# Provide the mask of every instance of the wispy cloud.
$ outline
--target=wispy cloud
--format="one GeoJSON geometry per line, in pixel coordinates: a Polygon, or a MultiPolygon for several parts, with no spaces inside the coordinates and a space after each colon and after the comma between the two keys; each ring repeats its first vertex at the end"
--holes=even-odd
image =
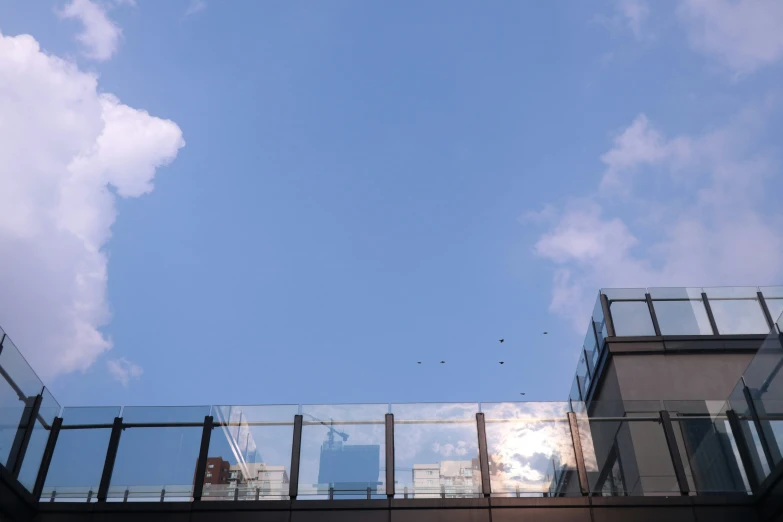
{"type": "Polygon", "coordinates": [[[685,26],[692,46],[699,51],[714,57],[738,75],[748,74],[762,67],[778,61],[783,57],[783,2],[775,0],[682,0],[678,13],[685,26]]]}
{"type": "Polygon", "coordinates": [[[128,386],[131,379],[138,379],[143,373],[143,369],[138,365],[130,361],[124,357],[121,358],[107,361],[107,367],[110,374],[114,379],[121,383],[124,387],[128,386]]]}
{"type": "Polygon", "coordinates": [[[185,15],[187,16],[195,14],[202,11],[206,9],[207,5],[206,0],[191,0],[186,10],[185,15]]]}
{"type": "Polygon", "coordinates": [[[601,14],[594,17],[594,21],[603,25],[614,32],[618,32],[626,30],[631,32],[637,41],[641,42],[654,40],[655,36],[645,25],[650,13],[650,8],[647,0],[615,0],[614,5],[614,13],[610,16],[601,14]]]}
{"type": "Polygon", "coordinates": [[[105,61],[111,58],[117,49],[119,40],[122,34],[120,27],[109,18],[103,6],[91,0],[72,0],[58,13],[61,18],[68,19],[76,19],[82,23],[83,28],[76,38],[84,47],[84,55],[91,59],[98,61],[105,61]]]}

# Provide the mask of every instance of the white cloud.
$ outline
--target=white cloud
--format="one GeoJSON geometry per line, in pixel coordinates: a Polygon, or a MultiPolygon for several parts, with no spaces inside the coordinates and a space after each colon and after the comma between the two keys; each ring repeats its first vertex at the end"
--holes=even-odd
{"type": "Polygon", "coordinates": [[[153,117],[144,111],[128,107],[111,94],[99,94],[96,76],[80,71],[75,64],[43,53],[35,39],[28,35],[0,36],[0,143],[0,259],[0,323],[42,377],[88,368],[112,344],[98,329],[110,320],[106,297],[107,275],[107,254],[103,251],[116,216],[115,197],[135,197],[151,191],[156,169],[172,161],[184,143],[180,129],[174,122],[153,117]]]}
{"type": "Polygon", "coordinates": [[[107,361],[107,367],[110,375],[116,380],[120,382],[123,386],[127,387],[129,383],[130,379],[138,379],[143,374],[143,370],[141,367],[125,358],[126,357],[120,357],[122,358],[107,361]]]}
{"type": "Polygon", "coordinates": [[[748,74],[761,67],[777,61],[783,57],[783,3],[778,0],[682,0],[679,10],[679,15],[685,24],[692,46],[699,51],[714,56],[738,74],[748,74]]]}
{"type": "Polygon", "coordinates": [[[622,198],[613,193],[611,203],[599,193],[567,206],[539,239],[534,248],[536,254],[553,262],[556,267],[551,310],[572,319],[575,328],[582,331],[598,288],[609,287],[752,285],[777,284],[783,274],[783,237],[779,232],[783,223],[783,213],[762,213],[765,194],[771,189],[770,182],[778,172],[776,157],[758,145],[764,127],[760,109],[747,109],[723,127],[695,136],[668,138],[640,114],[615,141],[614,147],[600,158],[607,165],[601,183],[623,183],[628,197],[622,198]],[[633,175],[655,175],[665,189],[661,197],[645,191],[634,191],[633,175]],[[629,202],[635,210],[622,217],[610,214],[618,205],[629,202]],[[681,184],[682,175],[688,176],[689,185],[681,184]],[[655,210],[655,218],[650,217],[650,208],[655,210]]]}
{"type": "Polygon", "coordinates": [[[650,36],[644,30],[643,25],[649,15],[650,9],[646,0],[617,0],[617,9],[623,17],[624,21],[627,26],[638,40],[642,40],[650,36]]]}
{"type": "Polygon", "coordinates": [[[84,53],[88,58],[99,61],[106,61],[116,52],[119,39],[123,31],[109,18],[103,6],[91,0],[72,0],[58,13],[62,18],[79,20],[83,26],[83,30],[77,35],[77,39],[85,48],[84,53]]]}
{"type": "Polygon", "coordinates": [[[191,0],[186,11],[186,16],[195,14],[204,10],[208,6],[204,0],[191,0]]]}

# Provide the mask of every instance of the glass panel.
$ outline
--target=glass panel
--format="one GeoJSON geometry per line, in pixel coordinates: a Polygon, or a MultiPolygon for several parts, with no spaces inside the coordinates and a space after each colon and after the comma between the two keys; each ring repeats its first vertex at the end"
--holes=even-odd
{"type": "Polygon", "coordinates": [[[765,301],[770,312],[772,318],[777,324],[783,315],[783,299],[774,299],[766,298],[765,301]]]}
{"type": "Polygon", "coordinates": [[[165,427],[126,427],[121,436],[109,491],[109,500],[123,500],[126,496],[130,500],[188,501],[191,497],[196,465],[199,453],[204,419],[210,412],[210,407],[127,407],[123,409],[123,423],[177,423],[181,425],[165,427]]]}
{"type": "Polygon", "coordinates": [[[565,403],[483,403],[482,408],[485,418],[492,496],[581,496],[576,468],[573,445],[568,418],[569,405],[565,403]]]}
{"type": "Polygon", "coordinates": [[[699,493],[725,493],[736,492],[745,493],[750,491],[738,450],[725,413],[726,401],[666,401],[665,406],[670,413],[672,425],[682,459],[690,490],[699,493]]]}
{"type": "Polygon", "coordinates": [[[616,336],[654,336],[655,332],[647,303],[646,302],[613,302],[609,305],[615,330],[616,336]]]}
{"type": "Polygon", "coordinates": [[[580,412],[577,417],[585,455],[590,487],[594,494],[605,496],[628,495],[636,496],[647,495],[670,495],[679,490],[670,456],[657,411],[662,407],[659,401],[628,401],[620,402],[591,404],[589,415],[580,412]],[[590,436],[582,435],[583,431],[590,436]]]}
{"type": "Polygon", "coordinates": [[[686,288],[682,287],[659,287],[655,288],[649,288],[648,291],[652,299],[701,299],[702,289],[697,287],[690,287],[686,288]]]}
{"type": "Polygon", "coordinates": [[[300,466],[299,495],[303,498],[328,498],[331,488],[335,497],[344,499],[353,498],[367,498],[368,488],[372,496],[385,496],[385,415],[388,411],[388,405],[384,404],[354,405],[302,405],[303,424],[300,466]]]}
{"type": "Polygon", "coordinates": [[[42,495],[42,499],[49,499],[54,495],[56,500],[65,501],[84,501],[89,495],[95,500],[103,469],[113,421],[120,413],[120,407],[65,407],[62,412],[63,426],[59,434],[42,495]],[[104,425],[106,428],[77,429],[81,425],[104,425]]]}
{"type": "Polygon", "coordinates": [[[586,353],[590,376],[593,375],[595,370],[595,366],[597,362],[599,354],[596,345],[596,339],[591,322],[588,326],[583,344],[586,353]]]}
{"type": "Polygon", "coordinates": [[[599,350],[603,350],[603,342],[607,335],[606,327],[603,313],[603,309],[600,296],[600,293],[597,298],[594,306],[592,319],[594,324],[598,339],[598,346],[599,350]]]}
{"type": "Polygon", "coordinates": [[[37,395],[42,392],[43,387],[42,383],[20,352],[13,343],[10,338],[6,336],[3,341],[2,348],[0,352],[0,365],[13,381],[15,385],[22,393],[28,397],[37,395]]]}
{"type": "Polygon", "coordinates": [[[572,385],[571,391],[569,397],[573,402],[581,401],[582,399],[577,376],[575,376],[572,385]]]}
{"type": "Polygon", "coordinates": [[[706,293],[709,299],[744,299],[746,298],[757,299],[757,293],[760,289],[757,287],[710,287],[702,289],[706,293]]]}
{"type": "Polygon", "coordinates": [[[396,498],[438,498],[442,496],[448,498],[477,497],[481,495],[481,475],[478,457],[478,440],[476,418],[478,403],[444,403],[440,404],[392,404],[395,427],[395,460],[396,498]]]}
{"type": "Polygon", "coordinates": [[[702,300],[690,300],[688,301],[653,301],[653,305],[662,335],[712,335],[712,329],[702,300]]]}
{"type": "Polygon", "coordinates": [[[609,300],[626,299],[636,299],[645,300],[647,290],[644,288],[611,288],[609,289],[602,289],[601,291],[609,300]]]}
{"type": "Polygon", "coordinates": [[[765,435],[771,451],[770,452],[776,466],[780,462],[783,451],[783,400],[768,398],[763,399],[755,399],[754,404],[758,413],[761,427],[765,435]]]}
{"type": "Polygon", "coordinates": [[[579,382],[580,389],[583,397],[586,397],[589,390],[590,380],[590,376],[584,354],[582,353],[580,356],[579,361],[577,367],[577,375],[579,382]]]}
{"type": "Polygon", "coordinates": [[[759,289],[762,293],[765,299],[774,298],[779,298],[783,299],[783,286],[769,286],[767,287],[760,287],[759,289]]]}
{"type": "Polygon", "coordinates": [[[765,334],[769,333],[769,328],[760,305],[757,299],[739,300],[713,300],[710,300],[710,306],[720,334],[765,334]]]}
{"type": "Polygon", "coordinates": [[[271,405],[267,406],[214,406],[212,410],[215,426],[211,435],[202,499],[207,500],[283,500],[289,498],[289,482],[294,418],[298,411],[298,405],[271,405]]]}
{"type": "Polygon", "coordinates": [[[34,428],[27,448],[18,479],[21,484],[31,491],[34,487],[40,465],[48,439],[51,425],[55,417],[60,413],[60,406],[51,394],[48,389],[44,388],[42,394],[42,400],[38,416],[35,420],[34,428]]]}

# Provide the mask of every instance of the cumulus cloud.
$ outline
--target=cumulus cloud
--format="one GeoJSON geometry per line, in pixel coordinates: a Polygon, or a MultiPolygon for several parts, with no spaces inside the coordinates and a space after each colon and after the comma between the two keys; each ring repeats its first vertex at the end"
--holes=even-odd
{"type": "Polygon", "coordinates": [[[136,197],[152,190],[156,169],[172,161],[184,144],[181,131],[175,123],[124,105],[113,95],[99,92],[96,76],[80,71],[75,64],[41,52],[38,42],[29,35],[5,36],[0,33],[0,206],[4,209],[0,216],[0,322],[31,363],[45,377],[87,368],[112,344],[98,329],[110,319],[106,297],[107,275],[107,256],[104,249],[116,216],[115,197],[136,197]]]}
{"type": "Polygon", "coordinates": [[[650,13],[650,9],[647,0],[615,0],[614,5],[614,14],[611,16],[603,15],[595,15],[594,20],[613,32],[630,31],[638,41],[653,40],[654,36],[650,31],[645,28],[645,23],[650,13]]]}
{"type": "Polygon", "coordinates": [[[691,44],[696,50],[713,56],[738,74],[746,74],[777,61],[783,56],[783,3],[778,0],[682,0],[678,13],[685,24],[691,44]]]}
{"type": "MultiPolygon", "coordinates": [[[[102,61],[108,60],[116,51],[122,31],[117,24],[110,20],[103,6],[91,0],[72,0],[58,13],[62,18],[78,20],[84,26],[76,38],[84,47],[84,55],[93,60],[102,61]]],[[[135,5],[134,0],[130,0],[130,5],[135,5]]]]}
{"type": "Polygon", "coordinates": [[[138,365],[130,361],[124,357],[121,358],[107,361],[107,368],[110,375],[124,386],[127,387],[131,379],[138,379],[143,373],[143,369],[138,365]]]}
{"type": "Polygon", "coordinates": [[[746,109],[724,126],[699,135],[668,138],[643,115],[638,116],[619,136],[610,150],[600,157],[606,166],[600,186],[622,184],[634,210],[622,216],[612,214],[617,206],[616,194],[611,206],[600,190],[594,195],[573,200],[555,217],[551,217],[549,229],[541,235],[534,248],[536,254],[551,261],[556,266],[551,310],[570,318],[577,330],[583,330],[585,318],[589,316],[595,293],[599,287],[625,287],[723,285],[761,285],[778,283],[783,273],[783,239],[778,232],[783,224],[783,215],[778,211],[763,212],[765,195],[778,171],[776,155],[758,145],[765,126],[761,112],[770,109],[766,106],[746,109]],[[640,175],[646,179],[653,177],[663,186],[662,196],[635,187],[640,175]],[[682,185],[682,177],[688,180],[689,185],[682,185]]]}

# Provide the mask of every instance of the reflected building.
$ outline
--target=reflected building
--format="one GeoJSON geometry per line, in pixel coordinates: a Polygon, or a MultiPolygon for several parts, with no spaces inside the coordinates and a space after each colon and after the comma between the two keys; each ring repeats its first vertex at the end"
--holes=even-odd
{"type": "Polygon", "coordinates": [[[413,498],[464,498],[475,497],[481,486],[481,474],[478,458],[470,460],[447,460],[432,464],[414,464],[412,471],[413,477],[413,498]]]}
{"type": "Polygon", "coordinates": [[[335,495],[365,497],[369,488],[371,495],[378,491],[380,472],[380,445],[353,445],[334,440],[331,430],[330,436],[321,446],[320,454],[318,480],[318,494],[329,494],[331,489],[335,495]]]}

